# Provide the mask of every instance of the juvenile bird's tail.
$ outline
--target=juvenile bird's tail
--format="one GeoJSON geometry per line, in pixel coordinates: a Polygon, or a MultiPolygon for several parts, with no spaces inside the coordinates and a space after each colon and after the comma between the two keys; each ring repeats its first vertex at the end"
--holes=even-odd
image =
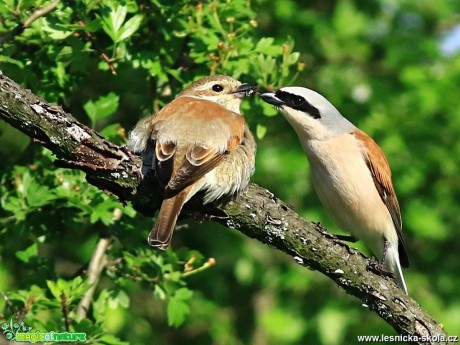
{"type": "Polygon", "coordinates": [[[159,249],[164,250],[169,247],[176,223],[183,206],[187,200],[187,196],[189,195],[192,186],[190,186],[175,195],[170,197],[165,197],[161,206],[156,223],[154,225],[148,237],[148,244],[159,249]]]}
{"type": "Polygon", "coordinates": [[[403,289],[406,294],[408,294],[407,286],[406,285],[402,271],[402,267],[401,267],[399,255],[397,246],[395,246],[388,242],[388,246],[386,250],[384,261],[388,269],[392,271],[396,279],[399,286],[403,289]]]}

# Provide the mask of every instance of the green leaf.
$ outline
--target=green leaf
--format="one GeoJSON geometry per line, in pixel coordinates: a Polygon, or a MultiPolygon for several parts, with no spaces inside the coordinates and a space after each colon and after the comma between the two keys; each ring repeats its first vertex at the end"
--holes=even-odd
{"type": "Polygon", "coordinates": [[[274,41],[274,38],[270,37],[264,37],[266,38],[261,38],[257,43],[255,49],[256,52],[262,53],[265,55],[273,56],[277,56],[281,55],[283,51],[282,47],[277,45],[273,45],[274,41]]]}
{"type": "Polygon", "coordinates": [[[94,127],[96,121],[107,117],[111,115],[118,109],[119,101],[119,96],[113,92],[111,92],[105,96],[101,96],[94,102],[90,100],[84,104],[83,108],[87,114],[91,121],[94,127]]]}
{"type": "Polygon", "coordinates": [[[8,196],[6,197],[2,197],[1,201],[1,205],[3,209],[12,213],[16,215],[17,214],[23,210],[23,204],[22,204],[20,199],[16,197],[12,196],[8,196]]]}
{"type": "Polygon", "coordinates": [[[38,253],[38,246],[36,242],[24,250],[22,251],[18,251],[15,253],[16,257],[25,263],[29,263],[32,257],[35,257],[38,253]]]}
{"type": "Polygon", "coordinates": [[[185,316],[190,312],[189,307],[183,300],[174,297],[169,300],[167,308],[168,324],[168,325],[177,327],[181,325],[185,320],[185,316]]]}
{"type": "Polygon", "coordinates": [[[60,25],[52,24],[44,17],[43,17],[38,20],[32,24],[35,28],[35,26],[40,26],[40,30],[47,32],[48,37],[58,41],[63,40],[72,35],[73,31],[74,30],[69,30],[66,26],[60,25]]]}
{"type": "Polygon", "coordinates": [[[130,343],[128,342],[123,341],[113,335],[110,334],[106,334],[98,338],[98,344],[107,345],[130,345],[130,343]]]}
{"type": "Polygon", "coordinates": [[[122,26],[127,14],[128,9],[127,6],[121,4],[119,5],[118,5],[115,11],[112,9],[110,16],[112,26],[115,32],[118,33],[118,32],[122,26]]]}
{"type": "Polygon", "coordinates": [[[136,31],[139,29],[141,22],[142,24],[143,16],[141,15],[135,15],[126,22],[121,29],[119,33],[118,40],[117,39],[118,42],[128,38],[129,37],[136,31]]]}
{"type": "Polygon", "coordinates": [[[256,135],[258,139],[263,139],[267,131],[267,127],[263,125],[257,124],[256,131],[256,135]]]}
{"type": "Polygon", "coordinates": [[[186,300],[192,297],[193,296],[193,292],[190,290],[186,288],[179,288],[175,293],[174,297],[177,298],[184,300],[186,300]]]}
{"type": "Polygon", "coordinates": [[[162,287],[158,284],[157,283],[154,287],[153,296],[154,294],[155,298],[162,300],[165,300],[166,298],[166,293],[162,287]]]}
{"type": "Polygon", "coordinates": [[[286,60],[286,64],[290,66],[290,65],[294,65],[299,60],[300,54],[299,52],[294,52],[290,54],[289,54],[286,60]]]}
{"type": "Polygon", "coordinates": [[[173,296],[169,299],[167,309],[168,321],[168,325],[177,327],[181,325],[184,321],[186,316],[190,311],[189,307],[185,301],[191,298],[194,292],[186,288],[181,288],[175,291],[173,296]]]}
{"type": "Polygon", "coordinates": [[[120,207],[119,203],[105,196],[104,197],[102,202],[95,203],[92,208],[90,216],[90,221],[93,225],[95,222],[100,221],[105,225],[110,225],[114,223],[114,209],[120,207]]]}
{"type": "Polygon", "coordinates": [[[108,306],[113,309],[118,307],[119,306],[126,308],[130,307],[129,306],[129,297],[124,290],[120,289],[116,289],[116,290],[110,292],[110,296],[108,302],[108,306]]]}
{"type": "Polygon", "coordinates": [[[114,123],[107,126],[103,129],[100,132],[100,134],[110,141],[115,143],[119,145],[122,145],[126,143],[126,132],[124,128],[118,123],[114,123]]]}
{"type": "Polygon", "coordinates": [[[49,204],[49,202],[56,198],[53,191],[49,187],[39,184],[36,180],[31,180],[28,188],[26,197],[27,203],[30,207],[37,208],[49,204]]]}
{"type": "Polygon", "coordinates": [[[14,59],[4,55],[0,55],[0,63],[8,63],[13,64],[22,69],[23,67],[24,69],[24,64],[22,61],[14,59]]]}
{"type": "Polygon", "coordinates": [[[57,299],[60,299],[61,294],[61,290],[56,282],[49,280],[45,283],[47,283],[48,288],[53,296],[57,299]]]}
{"type": "MultiPolygon", "coordinates": [[[[93,20],[85,24],[85,26],[83,27],[85,31],[90,32],[96,32],[103,27],[100,20],[96,19],[97,20],[93,20]]],[[[82,27],[78,25],[78,29],[82,30],[82,27]]]]}

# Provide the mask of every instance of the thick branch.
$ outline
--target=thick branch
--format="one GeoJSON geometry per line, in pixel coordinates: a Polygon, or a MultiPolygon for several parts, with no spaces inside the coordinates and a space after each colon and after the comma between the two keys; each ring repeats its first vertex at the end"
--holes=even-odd
{"type": "MultiPolygon", "coordinates": [[[[273,196],[270,192],[252,183],[244,192],[230,200],[222,201],[215,206],[230,216],[221,223],[282,251],[293,257],[297,263],[318,270],[330,278],[348,293],[357,297],[401,334],[423,337],[446,335],[441,325],[437,322],[415,301],[398,288],[387,272],[382,272],[378,265],[361,254],[335,238],[319,225],[302,219],[289,206],[273,196]]],[[[122,201],[132,201],[138,211],[150,214],[157,210],[161,201],[152,181],[141,178],[139,158],[129,153],[125,148],[117,146],[107,141],[98,134],[77,121],[59,107],[47,103],[4,76],[0,74],[0,117],[47,147],[60,159],[61,165],[86,171],[88,181],[97,187],[108,191],[115,195],[122,201]]],[[[446,340],[436,344],[447,344],[446,340]]],[[[431,342],[419,340],[423,344],[431,342]]]]}

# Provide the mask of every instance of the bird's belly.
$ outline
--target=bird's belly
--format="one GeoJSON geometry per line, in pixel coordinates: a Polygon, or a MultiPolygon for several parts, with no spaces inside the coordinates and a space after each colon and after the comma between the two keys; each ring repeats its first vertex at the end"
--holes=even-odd
{"type": "Polygon", "coordinates": [[[215,168],[204,175],[196,184],[190,196],[200,191],[205,191],[203,200],[204,204],[209,203],[226,195],[231,195],[238,192],[247,187],[251,177],[254,172],[256,144],[248,128],[246,128],[245,135],[247,139],[233,151],[224,157],[224,158],[215,168]]]}
{"type": "Polygon", "coordinates": [[[343,146],[341,151],[334,148],[327,150],[328,154],[318,155],[314,152],[309,152],[309,157],[311,164],[311,171],[313,186],[323,206],[341,229],[347,231],[355,237],[364,240],[371,248],[376,255],[380,252],[379,248],[372,248],[378,243],[378,247],[383,243],[383,238],[394,237],[396,233],[391,217],[376,188],[373,179],[358,147],[353,147],[343,150],[343,146]]]}
{"type": "Polygon", "coordinates": [[[209,172],[200,180],[197,187],[205,192],[203,200],[204,204],[206,204],[220,198],[225,195],[230,195],[240,191],[248,185],[251,174],[246,167],[234,164],[224,162],[219,166],[209,172]]]}

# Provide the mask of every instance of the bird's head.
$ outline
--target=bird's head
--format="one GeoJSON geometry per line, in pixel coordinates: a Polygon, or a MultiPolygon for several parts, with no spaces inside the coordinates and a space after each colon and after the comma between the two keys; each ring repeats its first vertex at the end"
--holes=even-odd
{"type": "Polygon", "coordinates": [[[243,98],[256,92],[258,88],[256,84],[243,84],[237,80],[228,76],[220,75],[213,75],[211,76],[205,77],[194,82],[181,92],[178,97],[184,96],[197,98],[206,100],[220,104],[227,109],[240,114],[240,106],[243,98]]]}
{"type": "Polygon", "coordinates": [[[282,113],[300,137],[306,137],[309,139],[324,139],[347,132],[352,131],[356,127],[343,117],[337,109],[324,97],[315,91],[302,87],[284,87],[274,92],[261,94],[261,97],[264,101],[277,107],[282,113]]]}

